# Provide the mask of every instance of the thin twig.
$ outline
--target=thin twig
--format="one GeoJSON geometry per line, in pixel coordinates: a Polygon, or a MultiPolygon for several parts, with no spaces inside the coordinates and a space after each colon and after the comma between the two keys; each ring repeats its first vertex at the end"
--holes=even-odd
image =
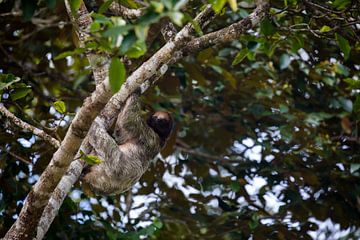
{"type": "Polygon", "coordinates": [[[32,162],[14,153],[10,151],[7,151],[9,154],[10,155],[27,164],[31,164],[32,162]]]}
{"type": "Polygon", "coordinates": [[[1,103],[0,104],[0,112],[8,119],[14,124],[18,126],[23,129],[27,130],[31,132],[35,135],[50,143],[50,144],[56,148],[57,148],[60,146],[60,142],[42,130],[35,127],[25,122],[18,118],[13,114],[1,103]]]}

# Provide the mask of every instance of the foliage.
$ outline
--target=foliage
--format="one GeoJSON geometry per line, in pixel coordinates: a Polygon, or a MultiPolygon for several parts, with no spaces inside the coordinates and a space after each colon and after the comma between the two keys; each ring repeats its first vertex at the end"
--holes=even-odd
{"type": "MultiPolygon", "coordinates": [[[[167,73],[142,99],[148,109],[165,109],[172,112],[177,126],[161,155],[131,191],[120,196],[91,198],[86,197],[77,185],[65,201],[46,238],[51,239],[137,239],[145,235],[150,239],[337,239],[358,239],[360,234],[360,153],[359,122],[360,118],[359,3],[351,0],[318,1],[276,0],[271,2],[270,16],[256,28],[231,43],[206,49],[185,58],[170,68],[167,73]]],[[[201,7],[201,1],[191,1],[185,6],[178,5],[183,1],[151,1],[143,16],[135,20],[109,16],[109,1],[92,11],[91,35],[84,47],[80,47],[67,16],[62,1],[8,1],[0,2],[0,98],[7,108],[23,120],[45,130],[53,136],[62,139],[76,111],[94,88],[94,83],[85,54],[87,50],[111,55],[110,80],[112,89],[115,93],[125,80],[125,65],[119,59],[125,56],[132,61],[126,69],[127,75],[165,43],[161,35],[149,42],[151,28],[165,18],[171,19],[178,29],[192,18],[201,7]]],[[[46,142],[12,125],[1,115],[0,130],[0,236],[4,235],[21,209],[25,197],[51,158],[54,151],[46,142]]],[[[196,32],[202,34],[218,29],[247,16],[252,10],[253,1],[211,1],[212,6],[219,14],[207,28],[196,32]]],[[[129,7],[139,8],[138,1],[119,1],[129,7]]],[[[72,1],[73,12],[80,7],[80,1],[72,1]]]]}

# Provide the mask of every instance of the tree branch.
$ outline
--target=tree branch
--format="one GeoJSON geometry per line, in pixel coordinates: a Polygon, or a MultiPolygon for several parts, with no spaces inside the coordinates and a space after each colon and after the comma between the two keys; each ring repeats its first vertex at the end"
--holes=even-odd
{"type": "Polygon", "coordinates": [[[31,164],[32,162],[14,153],[10,151],[7,151],[10,155],[17,159],[18,159],[23,162],[27,164],[31,164]]]}
{"type": "MultiPolygon", "coordinates": [[[[100,83],[92,94],[85,100],[83,105],[73,120],[65,137],[61,144],[60,148],[56,151],[47,167],[36,184],[33,187],[27,197],[24,205],[16,221],[5,235],[4,239],[32,239],[43,211],[53,191],[64,174],[79,148],[82,141],[96,116],[109,100],[112,94],[110,90],[108,81],[104,81],[107,75],[107,65],[102,63],[103,58],[89,52],[86,54],[93,69],[94,77],[97,83],[100,83]],[[99,65],[98,59],[101,60],[99,65]]],[[[78,36],[82,45],[88,36],[87,30],[92,21],[84,4],[82,2],[80,8],[77,14],[80,17],[76,19],[70,13],[70,17],[77,31],[78,36]]],[[[71,13],[69,1],[65,1],[67,9],[71,13]]]]}
{"type": "Polygon", "coordinates": [[[109,10],[112,12],[117,15],[127,19],[134,19],[138,18],[143,15],[144,11],[144,9],[131,9],[124,6],[116,2],[114,2],[110,4],[109,10]]]}
{"type": "MultiPolygon", "coordinates": [[[[44,211],[38,226],[37,235],[36,239],[42,239],[50,226],[50,225],[57,214],[62,203],[72,186],[80,176],[84,165],[80,160],[75,160],[70,166],[68,172],[72,173],[70,174],[67,173],[65,177],[62,178],[54,192],[54,193],[44,211]],[[69,174],[72,177],[68,177],[69,174]]],[[[122,104],[115,109],[107,108],[107,111],[103,111],[101,116],[103,116],[102,121],[107,121],[107,127],[111,126],[112,122],[111,122],[117,114],[114,113],[118,112],[122,104]]],[[[204,23],[207,18],[214,14],[209,5],[202,13],[200,13],[196,19],[200,23],[204,23]]],[[[181,35],[187,38],[193,30],[190,24],[186,25],[182,31],[174,36],[180,39],[181,35]]],[[[91,147],[85,139],[82,148],[85,153],[90,152],[91,147]]],[[[145,62],[140,68],[149,69],[149,68],[145,62]]],[[[153,56],[147,62],[151,60],[161,60],[153,56]]],[[[164,48],[165,46],[158,51],[167,51],[168,48],[164,48]]],[[[161,70],[158,68],[153,75],[161,70]]],[[[127,84],[130,78],[129,76],[125,84],[127,84]]],[[[166,58],[170,58],[171,55],[166,55],[166,58]]],[[[149,87],[148,84],[144,91],[149,87]]],[[[162,63],[160,61],[158,64],[162,63]]],[[[165,72],[161,73],[164,74],[165,72]]]]}
{"type": "Polygon", "coordinates": [[[65,198],[70,191],[72,186],[78,179],[85,165],[83,161],[77,160],[70,163],[69,169],[63,177],[54,191],[42,215],[37,228],[36,234],[37,234],[35,239],[42,240],[45,235],[58,212],[65,198]]]}
{"type": "MultiPolygon", "coordinates": [[[[21,211],[19,217],[6,234],[4,239],[32,239],[33,235],[36,235],[36,228],[42,215],[44,209],[48,202],[49,198],[70,164],[78,150],[92,123],[96,116],[109,100],[112,94],[109,85],[108,78],[104,81],[100,81],[95,90],[84,102],[83,106],[76,115],[60,147],[55,153],[49,164],[29,194],[21,211]]],[[[176,36],[173,40],[164,45],[162,48],[130,75],[119,91],[106,106],[105,110],[111,111],[106,114],[102,114],[106,117],[107,128],[111,125],[115,119],[114,112],[118,112],[125,101],[130,94],[140,87],[142,83],[160,71],[162,74],[166,72],[161,66],[169,61],[174,53],[185,45],[194,29],[191,24],[187,24],[176,36]]],[[[75,21],[73,16],[72,21],[79,23],[79,31],[81,34],[82,29],[86,29],[91,22],[83,15],[88,15],[87,11],[83,3],[78,12],[79,20],[75,21]]],[[[207,19],[207,16],[213,12],[209,5],[195,20],[201,23],[207,19]]],[[[65,1],[67,7],[70,6],[69,2],[65,1]]],[[[82,35],[79,33],[79,38],[82,39],[82,35]]],[[[107,70],[103,74],[107,75],[107,70]]]]}
{"type": "MultiPolygon", "coordinates": [[[[57,214],[62,202],[70,190],[72,186],[80,176],[83,166],[79,160],[77,160],[70,165],[69,171],[75,173],[70,181],[63,178],[57,187],[64,190],[54,190],[62,196],[56,194],[56,197],[52,197],[52,199],[49,204],[46,208],[43,214],[41,222],[46,224],[42,224],[38,226],[42,229],[39,229],[37,239],[42,239],[44,235],[49,227],[51,223],[57,214]],[[53,204],[52,201],[56,201],[53,204]]],[[[106,111],[103,111],[101,115],[102,120],[106,122],[107,126],[111,126],[114,114],[115,113],[111,111],[117,111],[118,107],[114,107],[114,103],[109,104],[105,107],[107,107],[106,111]]],[[[152,81],[155,81],[167,71],[160,71],[161,67],[157,69],[157,74],[154,74],[152,78],[150,78],[143,83],[142,84],[142,88],[144,92],[150,85],[152,81]]],[[[211,159],[219,161],[224,161],[224,163],[238,163],[241,161],[235,161],[228,159],[221,159],[217,158],[215,159],[211,159]]],[[[173,63],[181,58],[178,56],[184,56],[174,53],[175,57],[171,58],[171,63],[173,63]]],[[[262,8],[263,11],[267,11],[269,7],[262,7],[265,5],[259,5],[258,8],[262,8]]],[[[203,28],[208,22],[204,20],[199,23],[203,28]]],[[[211,18],[211,12],[207,12],[207,19],[211,18]]],[[[258,21],[254,21],[252,26],[254,26],[260,19],[258,21]]],[[[200,155],[203,157],[209,157],[209,155],[200,155]]],[[[255,18],[251,14],[248,18],[255,18]]],[[[265,13],[260,16],[264,17],[265,13]]],[[[265,0],[265,4],[269,3],[265,0]]],[[[190,154],[195,152],[190,151],[190,154]]],[[[197,49],[201,51],[201,48],[197,49]]],[[[84,142],[86,143],[86,139],[84,142]]],[[[180,149],[184,151],[186,150],[180,149]]],[[[115,101],[114,99],[111,100],[115,101]]],[[[195,153],[198,154],[198,152],[195,153]]]]}
{"type": "Polygon", "coordinates": [[[59,148],[60,144],[60,142],[42,130],[35,127],[25,122],[18,118],[13,114],[1,103],[0,104],[0,112],[9,120],[14,124],[23,129],[27,130],[31,132],[35,135],[50,143],[53,147],[58,148],[59,148]]]}
{"type": "Polygon", "coordinates": [[[182,57],[190,54],[196,52],[214,45],[222,44],[233,40],[240,37],[242,34],[256,25],[266,16],[269,5],[269,0],[259,1],[259,2],[256,8],[253,13],[252,13],[247,17],[238,22],[234,23],[229,26],[214,32],[209,33],[195,39],[188,43],[182,51],[182,57]]]}

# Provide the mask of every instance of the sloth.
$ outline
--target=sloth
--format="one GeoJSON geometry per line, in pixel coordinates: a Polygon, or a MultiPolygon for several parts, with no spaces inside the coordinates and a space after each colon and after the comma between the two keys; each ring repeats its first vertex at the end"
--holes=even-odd
{"type": "Polygon", "coordinates": [[[89,142],[93,149],[90,154],[97,156],[104,161],[99,164],[90,166],[85,168],[82,177],[82,183],[84,192],[91,195],[95,194],[100,195],[112,195],[121,193],[127,191],[132,185],[136,183],[148,168],[150,161],[160,152],[171,132],[173,124],[171,116],[168,112],[161,111],[157,111],[151,114],[145,122],[141,115],[141,108],[138,97],[138,94],[134,93],[127,100],[124,107],[118,116],[112,136],[107,132],[103,124],[97,119],[90,131],[89,138],[89,142]]]}

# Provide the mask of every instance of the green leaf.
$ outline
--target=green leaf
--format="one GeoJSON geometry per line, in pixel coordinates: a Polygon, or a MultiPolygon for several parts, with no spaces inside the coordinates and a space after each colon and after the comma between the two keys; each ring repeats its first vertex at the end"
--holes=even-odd
{"type": "Polygon", "coordinates": [[[70,7],[73,12],[75,12],[80,8],[82,1],[80,0],[70,0],[70,7]]]}
{"type": "Polygon", "coordinates": [[[238,63],[242,62],[244,58],[248,55],[248,51],[249,52],[247,48],[243,48],[245,49],[240,50],[235,57],[235,58],[232,63],[233,66],[238,64],[238,63]]]}
{"type": "Polygon", "coordinates": [[[239,183],[239,182],[234,181],[230,183],[230,187],[233,192],[238,192],[239,191],[241,187],[239,183]]]}
{"type": "Polygon", "coordinates": [[[110,87],[113,93],[114,93],[118,92],[121,86],[124,82],[126,78],[126,72],[124,64],[117,58],[112,58],[111,63],[109,69],[109,79],[110,87]]]}
{"type": "Polygon", "coordinates": [[[260,51],[264,52],[270,59],[274,53],[274,52],[278,45],[278,41],[272,42],[272,43],[268,41],[265,41],[260,47],[260,51]]]}
{"type": "Polygon", "coordinates": [[[64,102],[60,100],[59,100],[55,102],[54,103],[53,105],[57,112],[58,110],[58,112],[63,114],[66,113],[66,106],[64,102]]]}
{"type": "Polygon", "coordinates": [[[332,30],[332,28],[326,25],[322,26],[322,28],[320,30],[320,32],[328,32],[332,30]]]}
{"type": "Polygon", "coordinates": [[[54,60],[59,60],[65,58],[69,56],[74,56],[72,55],[80,54],[85,52],[85,48],[76,48],[75,50],[71,51],[66,51],[60,54],[55,57],[54,56],[54,60]]]}
{"type": "Polygon", "coordinates": [[[120,35],[124,35],[128,33],[128,31],[132,29],[132,26],[128,25],[124,25],[126,26],[118,26],[112,27],[105,31],[103,34],[104,37],[111,37],[115,39],[120,35]]]}
{"type": "Polygon", "coordinates": [[[101,5],[98,11],[98,13],[102,14],[103,13],[108,10],[109,7],[114,0],[109,0],[107,1],[102,4],[101,5]]]}
{"type": "Polygon", "coordinates": [[[260,47],[260,43],[259,43],[255,41],[249,41],[247,45],[247,47],[249,51],[254,52],[260,47]]]}
{"type": "Polygon", "coordinates": [[[132,45],[136,43],[137,39],[134,33],[129,33],[131,34],[126,35],[123,40],[120,47],[120,54],[124,54],[130,49],[132,45]]]}
{"type": "Polygon", "coordinates": [[[355,103],[354,101],[353,108],[354,112],[360,112],[360,96],[359,94],[356,98],[355,103]]]}
{"type": "Polygon", "coordinates": [[[155,218],[153,222],[153,224],[156,228],[161,229],[163,227],[163,223],[157,218],[155,218]]]}
{"type": "Polygon", "coordinates": [[[288,113],[289,112],[289,108],[285,105],[283,104],[281,104],[279,105],[280,113],[288,113]]]}
{"type": "Polygon", "coordinates": [[[295,35],[294,37],[290,39],[292,52],[297,53],[297,52],[300,48],[304,48],[305,41],[303,37],[300,35],[295,35]]]}
{"type": "Polygon", "coordinates": [[[182,20],[184,16],[181,12],[170,12],[168,15],[170,18],[176,25],[181,26],[182,26],[182,20]]]}
{"type": "Polygon", "coordinates": [[[340,102],[344,110],[348,112],[352,112],[353,108],[353,104],[351,100],[349,99],[348,99],[341,97],[340,99],[339,97],[339,102],[340,102]]]}
{"type": "Polygon", "coordinates": [[[101,27],[101,24],[99,22],[95,21],[92,23],[91,22],[90,28],[90,32],[94,33],[95,32],[99,31],[101,27]]]}
{"type": "Polygon", "coordinates": [[[282,54],[280,58],[280,69],[283,70],[287,68],[288,68],[289,64],[290,66],[291,61],[290,56],[287,54],[282,54]]]}
{"type": "Polygon", "coordinates": [[[107,17],[102,14],[97,13],[93,12],[89,15],[95,19],[93,20],[102,24],[107,25],[111,24],[111,22],[110,18],[107,17]]]}
{"type": "Polygon", "coordinates": [[[341,51],[342,51],[344,55],[344,59],[347,60],[349,57],[350,52],[351,48],[349,43],[347,39],[346,39],[340,35],[336,33],[335,32],[335,37],[341,51]]]}
{"type": "Polygon", "coordinates": [[[138,40],[144,42],[146,41],[147,35],[148,34],[149,26],[143,26],[139,25],[141,26],[137,26],[134,28],[135,34],[138,40]]]}
{"type": "Polygon", "coordinates": [[[350,173],[352,173],[352,174],[359,170],[360,168],[360,164],[358,163],[353,163],[351,164],[350,165],[350,173]]]}
{"type": "Polygon", "coordinates": [[[274,25],[267,19],[266,19],[262,21],[260,27],[260,31],[263,35],[268,36],[270,36],[274,34],[275,32],[276,34],[276,29],[274,25]]]}
{"type": "Polygon", "coordinates": [[[14,90],[10,95],[12,100],[15,101],[24,97],[32,91],[30,87],[26,87],[22,88],[18,88],[14,89],[14,90]]]}
{"type": "Polygon", "coordinates": [[[231,10],[234,12],[236,12],[238,9],[237,1],[235,0],[227,0],[229,5],[230,5],[231,10]]]}
{"type": "Polygon", "coordinates": [[[138,58],[142,56],[146,53],[147,49],[145,42],[141,41],[137,41],[136,43],[132,45],[132,46],[126,53],[126,55],[130,58],[138,58]]]}
{"type": "Polygon", "coordinates": [[[333,117],[333,115],[328,113],[322,112],[316,112],[318,113],[313,113],[307,114],[307,115],[304,121],[308,126],[319,126],[322,120],[329,119],[329,118],[333,117]]]}
{"type": "Polygon", "coordinates": [[[239,12],[239,14],[241,18],[245,18],[249,16],[249,14],[245,9],[241,8],[239,12]]]}
{"type": "Polygon", "coordinates": [[[345,9],[351,2],[351,0],[335,0],[332,4],[336,9],[341,10],[345,9]]]}
{"type": "Polygon", "coordinates": [[[348,85],[349,83],[349,86],[353,89],[359,89],[360,87],[360,80],[358,80],[351,78],[345,78],[344,80],[348,85]]]}
{"type": "Polygon", "coordinates": [[[161,1],[165,6],[166,8],[170,10],[174,8],[173,7],[174,2],[171,0],[161,0],[161,1]]]}
{"type": "Polygon", "coordinates": [[[0,74],[0,91],[7,88],[13,84],[20,81],[21,79],[18,77],[16,77],[12,74],[0,74]]]}
{"type": "Polygon", "coordinates": [[[81,154],[80,159],[81,159],[87,163],[87,164],[92,165],[97,165],[103,162],[103,160],[97,156],[93,155],[86,155],[81,149],[80,152],[80,156],[81,154]]]}
{"type": "Polygon", "coordinates": [[[324,76],[321,80],[326,84],[330,86],[334,86],[334,85],[336,82],[336,78],[331,76],[324,76]]]}
{"type": "Polygon", "coordinates": [[[47,5],[49,9],[53,10],[55,8],[56,4],[56,0],[45,0],[46,4],[47,5]]]}
{"type": "Polygon", "coordinates": [[[35,11],[37,7],[37,1],[33,0],[22,0],[21,2],[22,16],[25,21],[29,21],[32,17],[33,16],[35,11]]]}
{"type": "Polygon", "coordinates": [[[162,13],[164,9],[164,4],[160,2],[151,1],[150,4],[156,13],[162,13]]]}
{"type": "Polygon", "coordinates": [[[281,136],[282,139],[288,142],[291,142],[293,138],[293,130],[290,126],[286,125],[284,125],[279,128],[281,136]]]}
{"type": "Polygon", "coordinates": [[[349,75],[349,71],[346,66],[343,65],[339,63],[338,63],[334,65],[334,69],[336,73],[340,74],[346,77],[349,75]]]}
{"type": "Polygon", "coordinates": [[[213,9],[217,14],[220,13],[220,12],[226,3],[226,0],[211,0],[209,1],[213,9]]]}

